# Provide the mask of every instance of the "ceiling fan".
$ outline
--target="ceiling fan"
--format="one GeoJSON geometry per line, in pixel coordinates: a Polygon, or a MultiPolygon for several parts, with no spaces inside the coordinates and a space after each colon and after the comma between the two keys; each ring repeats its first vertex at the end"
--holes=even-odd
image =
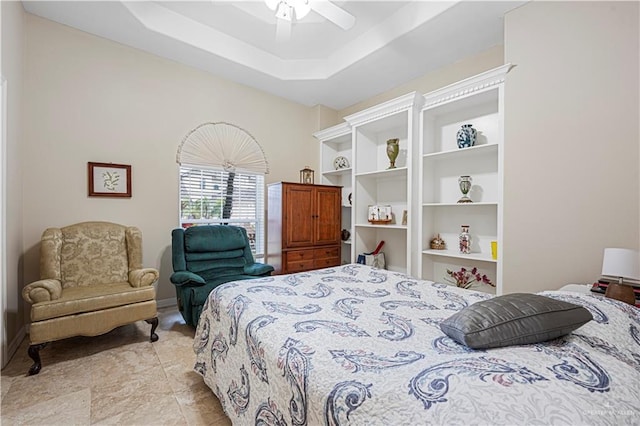
{"type": "Polygon", "coordinates": [[[328,0],[264,0],[270,9],[275,11],[275,15],[277,19],[276,38],[283,41],[289,37],[291,29],[291,24],[294,19],[298,21],[302,19],[312,10],[341,28],[348,31],[355,24],[355,17],[343,9],[328,0]]]}

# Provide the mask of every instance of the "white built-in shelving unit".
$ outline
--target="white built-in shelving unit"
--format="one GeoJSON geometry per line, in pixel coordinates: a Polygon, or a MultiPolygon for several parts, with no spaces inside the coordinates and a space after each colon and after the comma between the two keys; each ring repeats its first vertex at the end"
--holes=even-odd
{"type": "Polygon", "coordinates": [[[444,281],[447,269],[457,270],[463,267],[470,269],[474,267],[487,276],[497,285],[496,290],[487,286],[481,288],[491,292],[502,293],[502,228],[504,85],[504,79],[511,65],[505,65],[427,94],[420,115],[420,136],[418,176],[418,196],[420,206],[416,231],[421,236],[417,253],[421,267],[419,275],[423,278],[435,281],[444,281]],[[472,124],[477,131],[477,138],[474,147],[458,148],[456,134],[463,124],[472,124]],[[469,195],[473,203],[456,203],[462,196],[457,179],[463,175],[469,175],[472,179],[472,186],[469,195]],[[460,254],[459,249],[459,235],[462,225],[468,225],[472,239],[471,254],[460,254]],[[432,250],[429,242],[438,234],[446,242],[446,250],[432,250]],[[498,249],[497,259],[493,259],[491,253],[491,241],[497,241],[498,249]]]}
{"type": "Polygon", "coordinates": [[[372,252],[381,240],[385,242],[383,250],[385,254],[386,266],[389,270],[407,273],[411,271],[411,255],[412,235],[407,231],[411,228],[410,214],[406,224],[402,224],[403,212],[411,210],[413,194],[413,166],[414,147],[418,133],[418,113],[422,100],[422,96],[414,92],[351,115],[344,118],[352,126],[353,144],[353,197],[352,218],[353,224],[352,243],[352,258],[357,258],[358,254],[372,252]],[[390,205],[393,216],[392,222],[387,224],[373,224],[368,221],[368,208],[373,205],[390,205]],[[387,152],[387,143],[388,139],[399,139],[399,154],[395,162],[395,168],[390,169],[390,162],[387,152]]]}
{"type": "MultiPolygon", "coordinates": [[[[352,136],[351,126],[346,122],[317,132],[312,135],[320,141],[320,173],[321,183],[327,185],[333,185],[342,187],[341,215],[342,219],[341,229],[345,229],[353,236],[353,231],[351,218],[352,206],[349,200],[350,195],[352,196],[353,161],[352,136]],[[345,157],[348,162],[348,167],[338,168],[334,165],[334,160],[339,157],[345,157]]],[[[343,264],[355,262],[352,256],[351,244],[352,240],[351,237],[345,241],[342,241],[341,255],[343,264]]]]}
{"type": "MultiPolygon", "coordinates": [[[[343,262],[355,262],[358,254],[372,252],[380,241],[385,241],[384,252],[388,269],[424,279],[443,282],[448,269],[470,268],[476,267],[497,285],[497,294],[502,294],[502,216],[504,123],[504,79],[512,65],[505,65],[423,95],[413,92],[345,117],[346,122],[313,134],[320,142],[320,156],[322,183],[343,186],[343,227],[351,233],[351,241],[343,246],[343,262]],[[367,219],[369,205],[390,205],[395,218],[390,224],[372,224],[367,219]],[[456,134],[463,124],[472,124],[477,131],[477,139],[474,147],[458,148],[456,134]],[[462,195],[457,179],[464,174],[472,177],[471,203],[456,203],[462,195]],[[469,225],[472,242],[470,254],[460,254],[458,242],[461,225],[469,225]],[[394,169],[389,169],[389,159],[386,152],[388,139],[399,138],[400,151],[394,169]],[[445,240],[446,250],[431,250],[430,241],[438,234],[445,240]],[[336,170],[333,162],[338,155],[349,159],[350,167],[336,170]],[[497,260],[491,257],[491,241],[497,241],[498,250],[497,260]],[[406,224],[401,223],[404,211],[408,213],[406,224]],[[347,202],[350,192],[353,196],[351,205],[347,202]]],[[[490,287],[483,287],[488,291],[496,291],[490,287]]]]}

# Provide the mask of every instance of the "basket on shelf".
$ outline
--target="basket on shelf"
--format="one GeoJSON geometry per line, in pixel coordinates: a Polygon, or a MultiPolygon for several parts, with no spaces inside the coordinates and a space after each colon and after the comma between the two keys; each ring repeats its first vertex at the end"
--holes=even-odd
{"type": "Polygon", "coordinates": [[[437,234],[437,236],[430,241],[430,245],[431,249],[438,250],[443,250],[446,248],[445,243],[445,241],[441,238],[439,234],[437,234]]]}

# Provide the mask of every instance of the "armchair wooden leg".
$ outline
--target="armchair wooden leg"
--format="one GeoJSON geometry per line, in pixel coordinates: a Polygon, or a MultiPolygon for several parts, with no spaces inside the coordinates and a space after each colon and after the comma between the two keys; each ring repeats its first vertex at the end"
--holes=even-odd
{"type": "Polygon", "coordinates": [[[35,362],[30,368],[28,374],[29,376],[38,374],[41,369],[41,361],[39,351],[44,348],[47,344],[47,342],[43,343],[34,345],[30,345],[28,349],[28,354],[30,358],[35,362]]]}
{"type": "Polygon", "coordinates": [[[145,320],[148,324],[152,324],[151,325],[150,341],[153,342],[157,341],[159,338],[155,331],[157,327],[159,322],[157,317],[153,317],[155,318],[145,320]]]}

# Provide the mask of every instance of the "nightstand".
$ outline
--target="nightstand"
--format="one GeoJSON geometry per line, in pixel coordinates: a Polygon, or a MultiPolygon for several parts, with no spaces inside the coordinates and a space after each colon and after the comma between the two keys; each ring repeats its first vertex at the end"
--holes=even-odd
{"type": "Polygon", "coordinates": [[[621,299],[616,297],[615,293],[605,296],[605,294],[591,291],[592,284],[567,284],[559,289],[559,291],[569,291],[579,293],[587,294],[591,294],[595,296],[607,297],[627,303],[631,305],[640,307],[640,303],[631,303],[627,300],[621,299]]]}
{"type": "Polygon", "coordinates": [[[622,301],[631,305],[635,305],[636,301],[635,294],[633,288],[629,285],[620,284],[616,283],[610,283],[606,289],[605,296],[610,298],[622,301]]]}

